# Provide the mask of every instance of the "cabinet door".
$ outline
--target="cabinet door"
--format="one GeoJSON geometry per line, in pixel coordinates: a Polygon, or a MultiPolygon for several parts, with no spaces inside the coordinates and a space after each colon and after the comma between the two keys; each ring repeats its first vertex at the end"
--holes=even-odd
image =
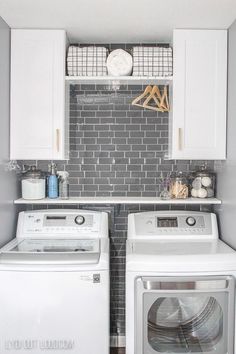
{"type": "Polygon", "coordinates": [[[66,153],[64,144],[65,138],[65,85],[64,81],[65,73],[65,49],[66,39],[64,30],[12,30],[11,53],[11,159],[61,159],[66,158],[66,153]]]}
{"type": "Polygon", "coordinates": [[[174,30],[174,66],[173,89],[173,113],[171,129],[171,158],[178,159],[226,159],[226,106],[227,84],[227,31],[223,30],[174,30]]]}

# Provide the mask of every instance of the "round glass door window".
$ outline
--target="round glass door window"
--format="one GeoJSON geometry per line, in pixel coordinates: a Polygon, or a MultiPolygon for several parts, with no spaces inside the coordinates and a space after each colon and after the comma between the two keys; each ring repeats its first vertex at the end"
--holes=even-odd
{"type": "Polygon", "coordinates": [[[188,296],[183,297],[161,297],[156,300],[151,307],[148,313],[148,341],[151,346],[156,352],[165,353],[176,353],[209,352],[214,351],[217,343],[221,341],[223,334],[223,312],[221,306],[214,297],[204,296],[188,296]]]}

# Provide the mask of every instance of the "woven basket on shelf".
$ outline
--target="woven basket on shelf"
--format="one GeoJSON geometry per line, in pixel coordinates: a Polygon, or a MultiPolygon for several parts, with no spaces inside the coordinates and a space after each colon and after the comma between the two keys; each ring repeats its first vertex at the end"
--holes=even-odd
{"type": "Polygon", "coordinates": [[[149,47],[137,46],[133,48],[133,76],[159,76],[163,77],[167,76],[171,76],[173,72],[172,48],[168,47],[149,47]]]}
{"type": "Polygon", "coordinates": [[[81,47],[75,45],[71,45],[68,50],[67,59],[67,72],[69,76],[107,76],[106,60],[108,50],[104,47],[97,47],[93,46],[81,47]]]}

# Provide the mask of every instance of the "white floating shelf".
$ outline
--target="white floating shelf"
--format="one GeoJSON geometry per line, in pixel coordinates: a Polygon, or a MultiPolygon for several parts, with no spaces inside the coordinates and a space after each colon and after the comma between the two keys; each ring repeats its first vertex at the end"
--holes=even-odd
{"type": "Polygon", "coordinates": [[[127,84],[132,85],[137,84],[168,84],[173,80],[172,76],[163,77],[157,76],[122,76],[118,77],[110,76],[66,76],[65,78],[66,82],[73,84],[107,84],[112,85],[127,84]]]}
{"type": "Polygon", "coordinates": [[[179,199],[163,200],[159,198],[147,197],[72,197],[66,200],[58,198],[56,199],[51,199],[47,198],[38,200],[26,200],[22,198],[18,199],[13,202],[16,204],[50,204],[57,205],[64,204],[62,205],[71,204],[157,204],[164,205],[169,204],[173,205],[188,204],[193,204],[197,205],[202,204],[208,205],[215,204],[221,204],[221,200],[214,198],[207,198],[205,199],[197,198],[179,199]]]}

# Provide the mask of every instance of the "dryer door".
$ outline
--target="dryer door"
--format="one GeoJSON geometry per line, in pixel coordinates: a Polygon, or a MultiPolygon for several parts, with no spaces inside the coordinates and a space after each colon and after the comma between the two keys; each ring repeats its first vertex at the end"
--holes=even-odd
{"type": "Polygon", "coordinates": [[[234,280],[232,277],[172,278],[143,277],[137,279],[137,299],[136,304],[137,308],[136,345],[136,354],[179,353],[233,354],[234,312],[234,280]]]}

